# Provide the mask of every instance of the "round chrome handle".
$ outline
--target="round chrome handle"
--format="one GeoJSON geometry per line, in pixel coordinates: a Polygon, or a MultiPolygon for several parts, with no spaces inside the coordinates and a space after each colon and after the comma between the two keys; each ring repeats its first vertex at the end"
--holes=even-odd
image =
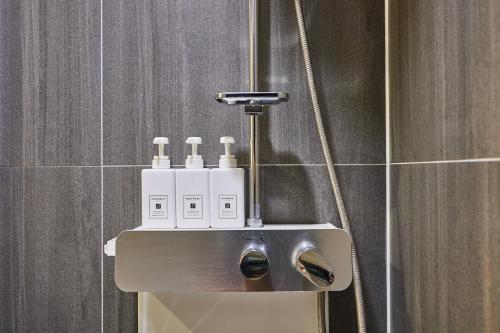
{"type": "Polygon", "coordinates": [[[256,280],[262,278],[268,273],[269,269],[269,261],[267,257],[264,252],[258,249],[250,249],[245,251],[242,255],[240,262],[240,269],[243,275],[248,279],[256,280]]]}
{"type": "Polygon", "coordinates": [[[319,252],[313,248],[307,248],[300,251],[297,257],[296,262],[296,267],[299,272],[307,279],[316,286],[322,288],[327,288],[334,283],[334,277],[333,268],[319,252]]]}

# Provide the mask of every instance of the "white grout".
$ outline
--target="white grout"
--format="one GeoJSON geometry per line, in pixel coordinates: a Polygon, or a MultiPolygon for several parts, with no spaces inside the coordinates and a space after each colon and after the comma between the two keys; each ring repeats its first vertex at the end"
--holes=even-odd
{"type": "MultiPolygon", "coordinates": [[[[293,167],[297,166],[312,167],[323,167],[327,164],[310,164],[304,163],[306,164],[259,164],[259,167],[293,167]]],[[[385,166],[385,163],[360,164],[352,163],[353,164],[345,163],[339,163],[335,166],[385,166]]],[[[148,164],[146,165],[105,165],[102,167],[106,168],[127,167],[152,167],[148,164]]],[[[184,164],[174,164],[170,166],[173,168],[181,168],[185,166],[184,164]]],[[[210,168],[220,166],[217,164],[210,164],[204,166],[210,168]]],[[[237,167],[248,167],[248,164],[241,164],[237,167]]]]}
{"type": "MultiPolygon", "coordinates": [[[[479,158],[475,159],[449,160],[422,161],[410,162],[392,162],[387,161],[386,163],[336,163],[335,166],[386,166],[387,164],[394,165],[407,165],[430,164],[442,164],[465,163],[500,162],[500,158],[479,158]]],[[[115,165],[111,164],[109,165],[41,165],[23,166],[26,168],[97,168],[142,167],[146,168],[152,166],[149,164],[143,164],[115,165]]],[[[295,164],[260,164],[259,167],[294,167],[298,166],[309,167],[323,167],[327,164],[310,164],[306,163],[302,164],[299,163],[295,164]]],[[[184,164],[173,164],[172,168],[180,168],[184,167],[184,164]]],[[[218,167],[218,164],[204,165],[210,168],[218,167]]],[[[16,166],[0,166],[0,168],[16,168],[16,166]]],[[[241,164],[237,167],[248,167],[248,164],[241,164]]],[[[386,152],[386,159],[390,157],[390,152],[386,152]]]]}
{"type": "Polygon", "coordinates": [[[474,159],[468,159],[446,160],[425,161],[411,162],[397,162],[389,163],[392,165],[407,165],[428,164],[442,164],[463,163],[470,163],[491,162],[500,162],[500,158],[478,158],[474,159]]]}
{"type": "Polygon", "coordinates": [[[390,175],[391,159],[391,143],[390,120],[390,83],[389,60],[389,0],[385,0],[384,9],[384,14],[385,18],[384,22],[385,38],[385,60],[385,114],[386,166],[386,236],[386,302],[386,332],[391,333],[392,331],[392,318],[391,309],[392,305],[391,294],[391,217],[391,179],[390,175]]]}
{"type": "Polygon", "coordinates": [[[104,333],[104,247],[103,249],[104,243],[104,192],[104,178],[103,157],[104,159],[103,150],[103,4],[102,0],[100,2],[100,160],[101,182],[101,210],[100,214],[101,222],[101,287],[101,333],[104,333]]]}

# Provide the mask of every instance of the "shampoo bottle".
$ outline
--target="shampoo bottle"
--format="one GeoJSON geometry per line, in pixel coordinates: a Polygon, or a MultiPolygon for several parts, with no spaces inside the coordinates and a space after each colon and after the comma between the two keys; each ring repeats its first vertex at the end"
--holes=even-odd
{"type": "Polygon", "coordinates": [[[202,143],[201,137],[189,137],[185,142],[192,145],[192,154],[186,157],[186,169],[178,169],[176,173],[176,188],[177,228],[210,228],[210,170],[203,167],[203,161],[202,156],[197,154],[197,146],[202,143]]]}
{"type": "Polygon", "coordinates": [[[169,143],[168,138],[162,137],[156,137],[152,143],[158,145],[158,156],[154,156],[152,163],[152,169],[146,169],[142,170],[142,226],[145,228],[176,228],[175,199],[175,170],[171,169],[169,157],[164,155],[164,145],[169,143]]]}
{"type": "Polygon", "coordinates": [[[219,163],[219,168],[211,169],[210,172],[211,196],[211,228],[241,228],[245,226],[244,185],[244,169],[237,167],[237,162],[235,155],[231,155],[230,150],[230,145],[235,143],[234,137],[221,137],[220,141],[225,147],[225,154],[220,156],[219,163]]]}

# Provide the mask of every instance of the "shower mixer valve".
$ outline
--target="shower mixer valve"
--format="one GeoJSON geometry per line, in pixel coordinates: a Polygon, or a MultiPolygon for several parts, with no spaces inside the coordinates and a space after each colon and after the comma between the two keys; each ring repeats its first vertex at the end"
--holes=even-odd
{"type": "Polygon", "coordinates": [[[263,278],[267,274],[269,270],[269,261],[266,255],[264,250],[257,248],[249,248],[243,252],[240,262],[240,270],[247,279],[256,280],[263,278]]]}
{"type": "Polygon", "coordinates": [[[352,276],[351,247],[351,239],[345,231],[328,224],[303,225],[267,225],[261,228],[219,229],[175,229],[167,230],[143,229],[124,231],[116,238],[115,259],[115,282],[122,291],[173,292],[240,292],[273,291],[333,291],[344,290],[350,285],[352,276]]]}
{"type": "MultiPolygon", "coordinates": [[[[302,244],[296,253],[294,260],[294,264],[297,271],[306,279],[315,286],[319,288],[329,288],[334,282],[334,271],[331,265],[319,251],[314,246],[302,244]]],[[[263,278],[268,274],[270,265],[269,260],[263,247],[251,246],[242,252],[240,263],[240,271],[247,279],[256,280],[263,278]]]]}

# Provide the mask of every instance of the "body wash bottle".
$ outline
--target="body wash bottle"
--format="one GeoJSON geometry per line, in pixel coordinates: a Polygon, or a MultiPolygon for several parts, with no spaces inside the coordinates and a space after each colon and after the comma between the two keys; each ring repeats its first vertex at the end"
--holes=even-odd
{"type": "Polygon", "coordinates": [[[177,225],[178,228],[210,228],[210,170],[203,167],[203,161],[202,156],[197,154],[197,146],[202,143],[201,137],[189,137],[185,142],[192,145],[192,154],[186,157],[186,169],[178,169],[176,173],[176,193],[177,225]]]}
{"type": "Polygon", "coordinates": [[[234,137],[221,137],[220,142],[225,145],[225,154],[220,156],[219,163],[219,168],[211,169],[210,172],[211,196],[211,228],[243,228],[245,224],[244,187],[244,169],[237,167],[237,161],[234,155],[230,155],[230,145],[235,143],[234,137]]]}
{"type": "Polygon", "coordinates": [[[176,224],[175,203],[175,170],[171,169],[169,157],[164,155],[164,145],[169,143],[168,138],[162,137],[156,137],[152,143],[158,145],[159,154],[153,158],[152,165],[152,169],[146,169],[142,170],[142,226],[145,228],[175,228],[176,224]]]}

